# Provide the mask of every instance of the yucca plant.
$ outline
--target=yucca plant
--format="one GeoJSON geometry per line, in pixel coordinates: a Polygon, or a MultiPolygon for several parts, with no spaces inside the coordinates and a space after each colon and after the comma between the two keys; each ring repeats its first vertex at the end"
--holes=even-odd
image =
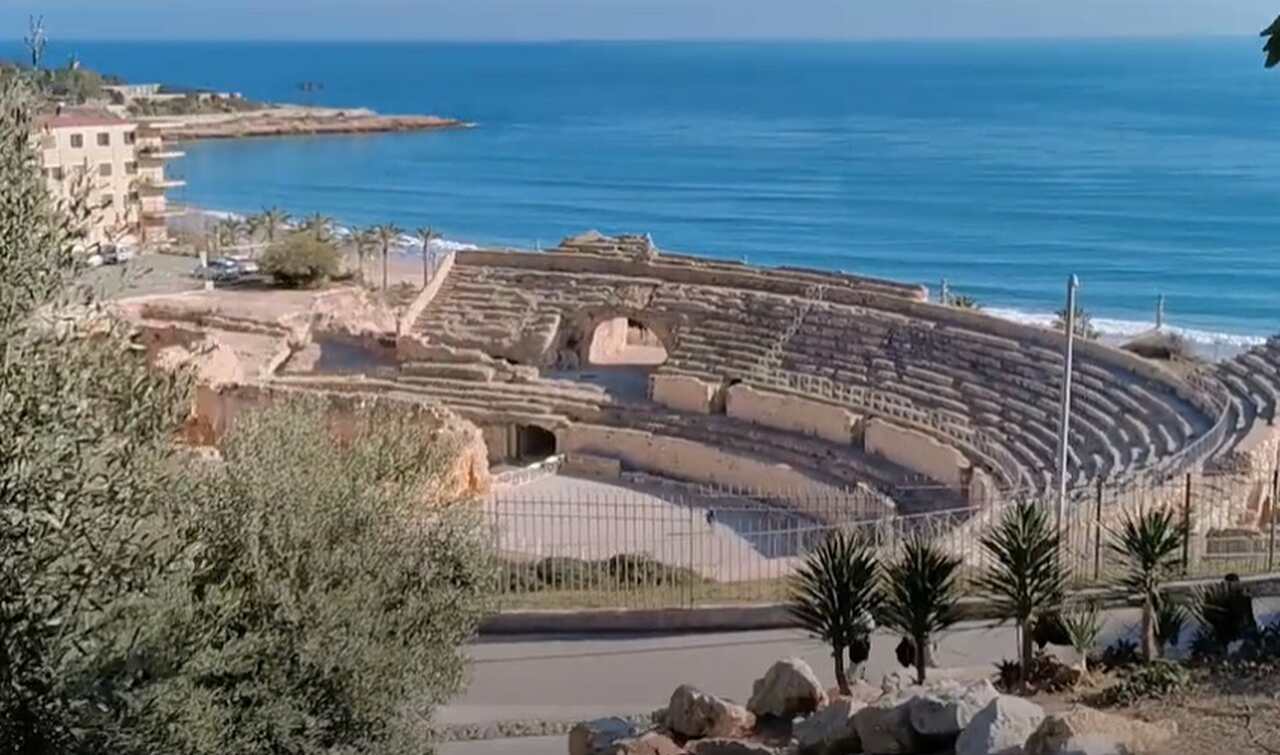
{"type": "Polygon", "coordinates": [[[1096,645],[1103,626],[1103,617],[1096,602],[1087,602],[1072,607],[1061,613],[1061,621],[1071,645],[1080,658],[1080,667],[1083,672],[1088,673],[1088,655],[1096,645]]]}
{"type": "Polygon", "coordinates": [[[837,684],[842,694],[851,694],[845,663],[846,650],[868,643],[872,627],[870,619],[881,603],[879,567],[872,548],[863,538],[841,531],[834,531],[814,550],[808,555],[800,569],[790,578],[788,611],[802,628],[831,647],[837,684]]]}
{"type": "Polygon", "coordinates": [[[1155,635],[1158,653],[1163,657],[1168,649],[1177,646],[1181,639],[1188,617],[1187,607],[1169,595],[1161,595],[1156,610],[1155,635]]]}
{"type": "Polygon", "coordinates": [[[976,587],[988,596],[1001,615],[1015,622],[1019,641],[1019,659],[1023,669],[1030,669],[1034,654],[1031,622],[1037,617],[1050,614],[1061,607],[1065,588],[1065,577],[1060,558],[1060,541],[1044,508],[1024,501],[1006,510],[997,526],[981,540],[981,545],[991,558],[993,564],[976,579],[976,587]]]}
{"type": "Polygon", "coordinates": [[[1196,591],[1190,605],[1190,610],[1201,625],[1199,646],[1203,649],[1213,652],[1225,653],[1232,643],[1253,636],[1258,630],[1250,595],[1238,581],[1223,581],[1196,591]]]}
{"type": "Polygon", "coordinates": [[[1124,570],[1118,584],[1142,601],[1142,628],[1141,647],[1144,660],[1150,663],[1157,655],[1155,631],[1157,610],[1160,600],[1161,584],[1173,573],[1186,535],[1173,509],[1157,508],[1125,515],[1120,527],[1114,534],[1108,548],[1120,558],[1124,570]]]}
{"type": "Polygon", "coordinates": [[[926,682],[929,650],[933,637],[958,621],[959,575],[961,559],[949,555],[923,535],[916,533],[906,539],[899,557],[885,569],[885,590],[880,615],[883,624],[909,638],[914,645],[918,685],[926,682]]]}

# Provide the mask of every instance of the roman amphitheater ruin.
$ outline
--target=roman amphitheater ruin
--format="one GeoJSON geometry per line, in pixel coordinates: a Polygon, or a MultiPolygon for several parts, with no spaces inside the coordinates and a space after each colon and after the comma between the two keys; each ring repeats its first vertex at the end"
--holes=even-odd
{"type": "MultiPolygon", "coordinates": [[[[246,350],[235,342],[254,341],[261,359],[204,387],[196,419],[211,437],[223,432],[238,408],[279,392],[320,392],[336,402],[390,401],[423,407],[435,421],[464,435],[472,450],[460,469],[458,487],[481,495],[529,479],[514,473],[551,458],[559,474],[614,482],[630,475],[737,489],[783,507],[814,499],[843,504],[800,513],[834,524],[945,510],[977,511],[1019,497],[1053,498],[1064,339],[1063,334],[929,301],[924,287],[837,273],[750,265],[658,252],[645,237],[592,234],[567,239],[549,252],[461,251],[448,255],[400,317],[369,315],[358,328],[332,326],[332,314],[304,308],[286,317],[254,319],[200,304],[200,295],[126,303],[159,349],[214,337],[217,349],[246,350]]],[[[1077,341],[1068,470],[1072,501],[1083,511],[1107,492],[1229,470],[1242,481],[1215,497],[1229,509],[1214,527],[1260,535],[1271,524],[1271,477],[1280,447],[1275,421],[1280,392],[1280,339],[1233,359],[1188,371],[1091,341],[1077,341]]]]}

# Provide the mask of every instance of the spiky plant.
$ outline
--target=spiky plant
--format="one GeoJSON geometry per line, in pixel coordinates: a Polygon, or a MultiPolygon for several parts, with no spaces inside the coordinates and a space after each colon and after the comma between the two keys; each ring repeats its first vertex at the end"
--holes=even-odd
{"type": "Polygon", "coordinates": [[[1238,581],[1224,581],[1197,590],[1190,603],[1190,610],[1200,624],[1200,646],[1224,654],[1233,642],[1245,639],[1258,631],[1250,595],[1238,581]]]}
{"type": "Polygon", "coordinates": [[[1154,508],[1125,515],[1118,530],[1114,532],[1108,548],[1119,557],[1124,568],[1118,584],[1142,602],[1142,656],[1148,663],[1157,656],[1155,635],[1156,611],[1159,604],[1162,583],[1174,572],[1186,533],[1173,510],[1166,508],[1154,508]]]}
{"type": "Polygon", "coordinates": [[[263,211],[260,215],[260,226],[264,231],[267,243],[273,243],[276,239],[277,233],[286,226],[290,218],[288,214],[282,210],[276,207],[271,207],[263,211]]]}
{"type": "Polygon", "coordinates": [[[1155,635],[1158,653],[1163,657],[1169,647],[1176,647],[1179,643],[1188,618],[1187,607],[1169,595],[1161,595],[1156,610],[1155,635]]]}
{"type": "Polygon", "coordinates": [[[301,225],[301,230],[312,234],[317,241],[330,241],[334,222],[333,218],[324,215],[320,213],[314,213],[305,218],[301,225]]]}
{"type": "Polygon", "coordinates": [[[906,539],[899,557],[885,568],[885,591],[880,614],[881,622],[887,627],[897,631],[914,642],[917,683],[924,684],[926,680],[929,648],[934,636],[958,621],[959,575],[961,559],[947,554],[937,545],[918,532],[906,539]]]}
{"type": "Polygon", "coordinates": [[[1065,587],[1065,577],[1060,558],[1060,541],[1044,508],[1029,502],[1022,502],[1006,510],[997,526],[981,540],[981,545],[991,558],[993,564],[977,578],[976,587],[988,596],[1001,615],[1015,622],[1019,639],[1019,658],[1022,669],[1030,669],[1034,654],[1031,624],[1036,617],[1057,610],[1062,603],[1065,587]]]}
{"type": "Polygon", "coordinates": [[[790,580],[788,611],[801,627],[830,646],[832,650],[836,680],[842,694],[851,694],[845,664],[845,651],[868,641],[871,629],[870,618],[880,606],[879,565],[872,549],[863,538],[841,531],[834,531],[806,557],[805,562],[790,580]]]}
{"type": "Polygon", "coordinates": [[[1072,647],[1080,657],[1081,670],[1088,673],[1088,655],[1096,645],[1103,626],[1103,617],[1096,602],[1090,602],[1072,606],[1061,614],[1061,621],[1072,647]]]}

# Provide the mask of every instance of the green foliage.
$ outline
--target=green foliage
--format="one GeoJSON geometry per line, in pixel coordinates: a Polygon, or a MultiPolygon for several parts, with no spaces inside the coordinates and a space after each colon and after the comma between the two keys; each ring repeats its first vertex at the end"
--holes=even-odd
{"type": "Polygon", "coordinates": [[[152,373],[119,324],[87,306],[73,307],[65,292],[77,269],[72,247],[80,238],[84,202],[54,203],[38,173],[31,137],[34,94],[21,77],[0,80],[0,241],[0,474],[0,725],[0,750],[17,753],[59,753],[80,751],[93,728],[85,712],[111,708],[98,689],[78,681],[108,651],[115,633],[121,631],[120,607],[135,598],[164,566],[163,529],[155,524],[171,486],[170,435],[184,418],[188,404],[186,375],[152,373]]]}
{"type": "Polygon", "coordinates": [[[1252,598],[1240,583],[1235,581],[1225,581],[1197,590],[1190,604],[1190,610],[1201,626],[1195,644],[1196,655],[1208,655],[1225,654],[1231,644],[1254,636],[1258,629],[1253,611],[1252,598]]]}
{"type": "Polygon", "coordinates": [[[1191,683],[1191,676],[1189,671],[1181,665],[1168,661],[1158,660],[1150,663],[1133,666],[1124,672],[1120,681],[1106,688],[1090,699],[1090,704],[1099,707],[1129,706],[1145,699],[1162,699],[1180,692],[1189,687],[1191,683]]]}
{"type": "Polygon", "coordinates": [[[926,655],[933,636],[954,624],[958,619],[959,577],[960,559],[947,554],[924,536],[918,533],[908,537],[903,546],[901,556],[885,568],[885,593],[880,612],[881,622],[887,627],[903,634],[915,643],[917,679],[922,685],[926,678],[926,655]]]}
{"type": "Polygon", "coordinates": [[[1091,602],[1075,606],[1061,614],[1061,620],[1072,647],[1085,661],[1087,670],[1087,660],[1089,653],[1093,651],[1103,628],[1103,618],[1097,603],[1091,602]]]}
{"type": "Polygon", "coordinates": [[[949,298],[948,304],[958,309],[973,310],[981,310],[982,308],[978,301],[973,297],[965,295],[956,295],[949,298]]]}
{"type": "Polygon", "coordinates": [[[1143,608],[1143,630],[1142,643],[1143,657],[1149,661],[1156,657],[1155,613],[1161,598],[1160,593],[1161,584],[1174,573],[1185,536],[1183,528],[1175,512],[1169,508],[1154,508],[1144,511],[1126,514],[1118,531],[1114,533],[1108,548],[1120,558],[1123,569],[1119,584],[1131,594],[1141,599],[1143,608]]]}
{"type": "Polygon", "coordinates": [[[177,569],[154,598],[138,605],[139,634],[115,671],[111,686],[137,690],[114,740],[103,742],[102,752],[250,753],[423,752],[426,720],[432,708],[460,690],[466,665],[459,649],[477,627],[494,581],[482,524],[471,508],[446,504],[436,486],[455,455],[454,444],[435,437],[419,418],[383,408],[359,412],[341,441],[332,432],[322,400],[296,400],[240,420],[223,446],[223,461],[195,471],[170,512],[170,525],[187,547],[177,569]]]}
{"type": "Polygon", "coordinates": [[[1107,670],[1112,670],[1130,667],[1139,664],[1142,660],[1137,643],[1126,638],[1120,638],[1104,650],[1098,660],[1093,662],[1093,665],[1098,665],[1107,670]]]}
{"type": "Polygon", "coordinates": [[[1187,623],[1188,613],[1186,606],[1167,595],[1163,595],[1157,605],[1155,628],[1155,636],[1158,648],[1162,651],[1178,645],[1181,640],[1183,632],[1187,623]]]}
{"type": "Polygon", "coordinates": [[[1053,655],[1045,652],[1038,652],[1033,655],[1029,668],[1031,672],[1024,676],[1022,672],[1023,664],[1018,661],[1004,660],[997,663],[997,678],[995,684],[997,688],[1007,693],[1032,694],[1040,692],[1059,692],[1073,687],[1080,677],[1080,673],[1064,664],[1053,655]]]}
{"type": "Polygon", "coordinates": [[[612,591],[625,588],[634,588],[693,585],[705,581],[695,572],[683,567],[667,565],[644,554],[619,554],[603,560],[587,560],[565,557],[550,557],[531,563],[504,563],[502,569],[508,592],[526,593],[547,590],[603,590],[612,591]]]}
{"type": "Polygon", "coordinates": [[[340,253],[332,243],[318,239],[313,234],[300,232],[292,234],[269,247],[260,260],[260,269],[271,276],[281,285],[289,287],[300,287],[315,284],[334,277],[340,272],[341,260],[340,253]]]}
{"type": "MultiPolygon", "coordinates": [[[[1074,329],[1076,336],[1094,341],[1102,335],[1093,325],[1092,316],[1082,308],[1077,305],[1075,312],[1074,329]]],[[[1065,332],[1067,325],[1067,312],[1065,308],[1056,312],[1055,330],[1065,332]]]]}
{"type": "Polygon", "coordinates": [[[980,540],[993,564],[975,580],[977,588],[988,596],[1001,615],[1016,622],[1021,641],[1019,659],[1024,665],[1030,663],[1032,656],[1030,625],[1035,616],[1055,610],[1061,605],[1065,589],[1065,575],[1061,567],[1058,537],[1044,507],[1028,502],[1022,502],[1006,510],[997,526],[980,540]]]}
{"type": "Polygon", "coordinates": [[[1259,34],[1267,40],[1264,45],[1265,59],[1264,66],[1267,68],[1274,68],[1280,61],[1280,15],[1273,22],[1259,34]]]}
{"type": "Polygon", "coordinates": [[[871,617],[878,609],[882,598],[879,583],[879,567],[873,550],[864,539],[853,534],[837,530],[807,556],[803,565],[791,578],[788,611],[801,628],[831,646],[835,665],[835,675],[841,691],[848,694],[849,686],[844,664],[845,651],[855,643],[867,639],[871,631],[871,617]]]}

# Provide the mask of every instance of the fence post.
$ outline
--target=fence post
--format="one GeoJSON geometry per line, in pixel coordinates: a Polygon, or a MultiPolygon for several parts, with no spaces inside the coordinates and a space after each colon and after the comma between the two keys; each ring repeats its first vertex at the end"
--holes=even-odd
{"type": "Polygon", "coordinates": [[[1269,521],[1269,530],[1268,563],[1267,568],[1268,572],[1272,571],[1274,567],[1276,542],[1277,495],[1280,490],[1280,469],[1275,469],[1273,473],[1271,496],[1271,503],[1269,521]]]}
{"type": "MultiPolygon", "coordinates": [[[[689,513],[688,533],[687,537],[688,545],[687,575],[696,574],[694,560],[694,543],[696,514],[692,500],[685,499],[685,506],[689,513]]],[[[683,580],[688,586],[686,606],[690,609],[694,608],[695,596],[694,579],[688,578],[683,580]]]]}
{"type": "Polygon", "coordinates": [[[1182,527],[1182,572],[1185,577],[1189,572],[1189,552],[1191,529],[1191,522],[1190,518],[1192,495],[1192,473],[1187,473],[1185,477],[1185,490],[1182,527]]]}
{"type": "Polygon", "coordinates": [[[1101,478],[1097,481],[1096,490],[1095,534],[1094,551],[1094,582],[1097,583],[1101,581],[1102,542],[1102,529],[1103,481],[1101,478]]]}

